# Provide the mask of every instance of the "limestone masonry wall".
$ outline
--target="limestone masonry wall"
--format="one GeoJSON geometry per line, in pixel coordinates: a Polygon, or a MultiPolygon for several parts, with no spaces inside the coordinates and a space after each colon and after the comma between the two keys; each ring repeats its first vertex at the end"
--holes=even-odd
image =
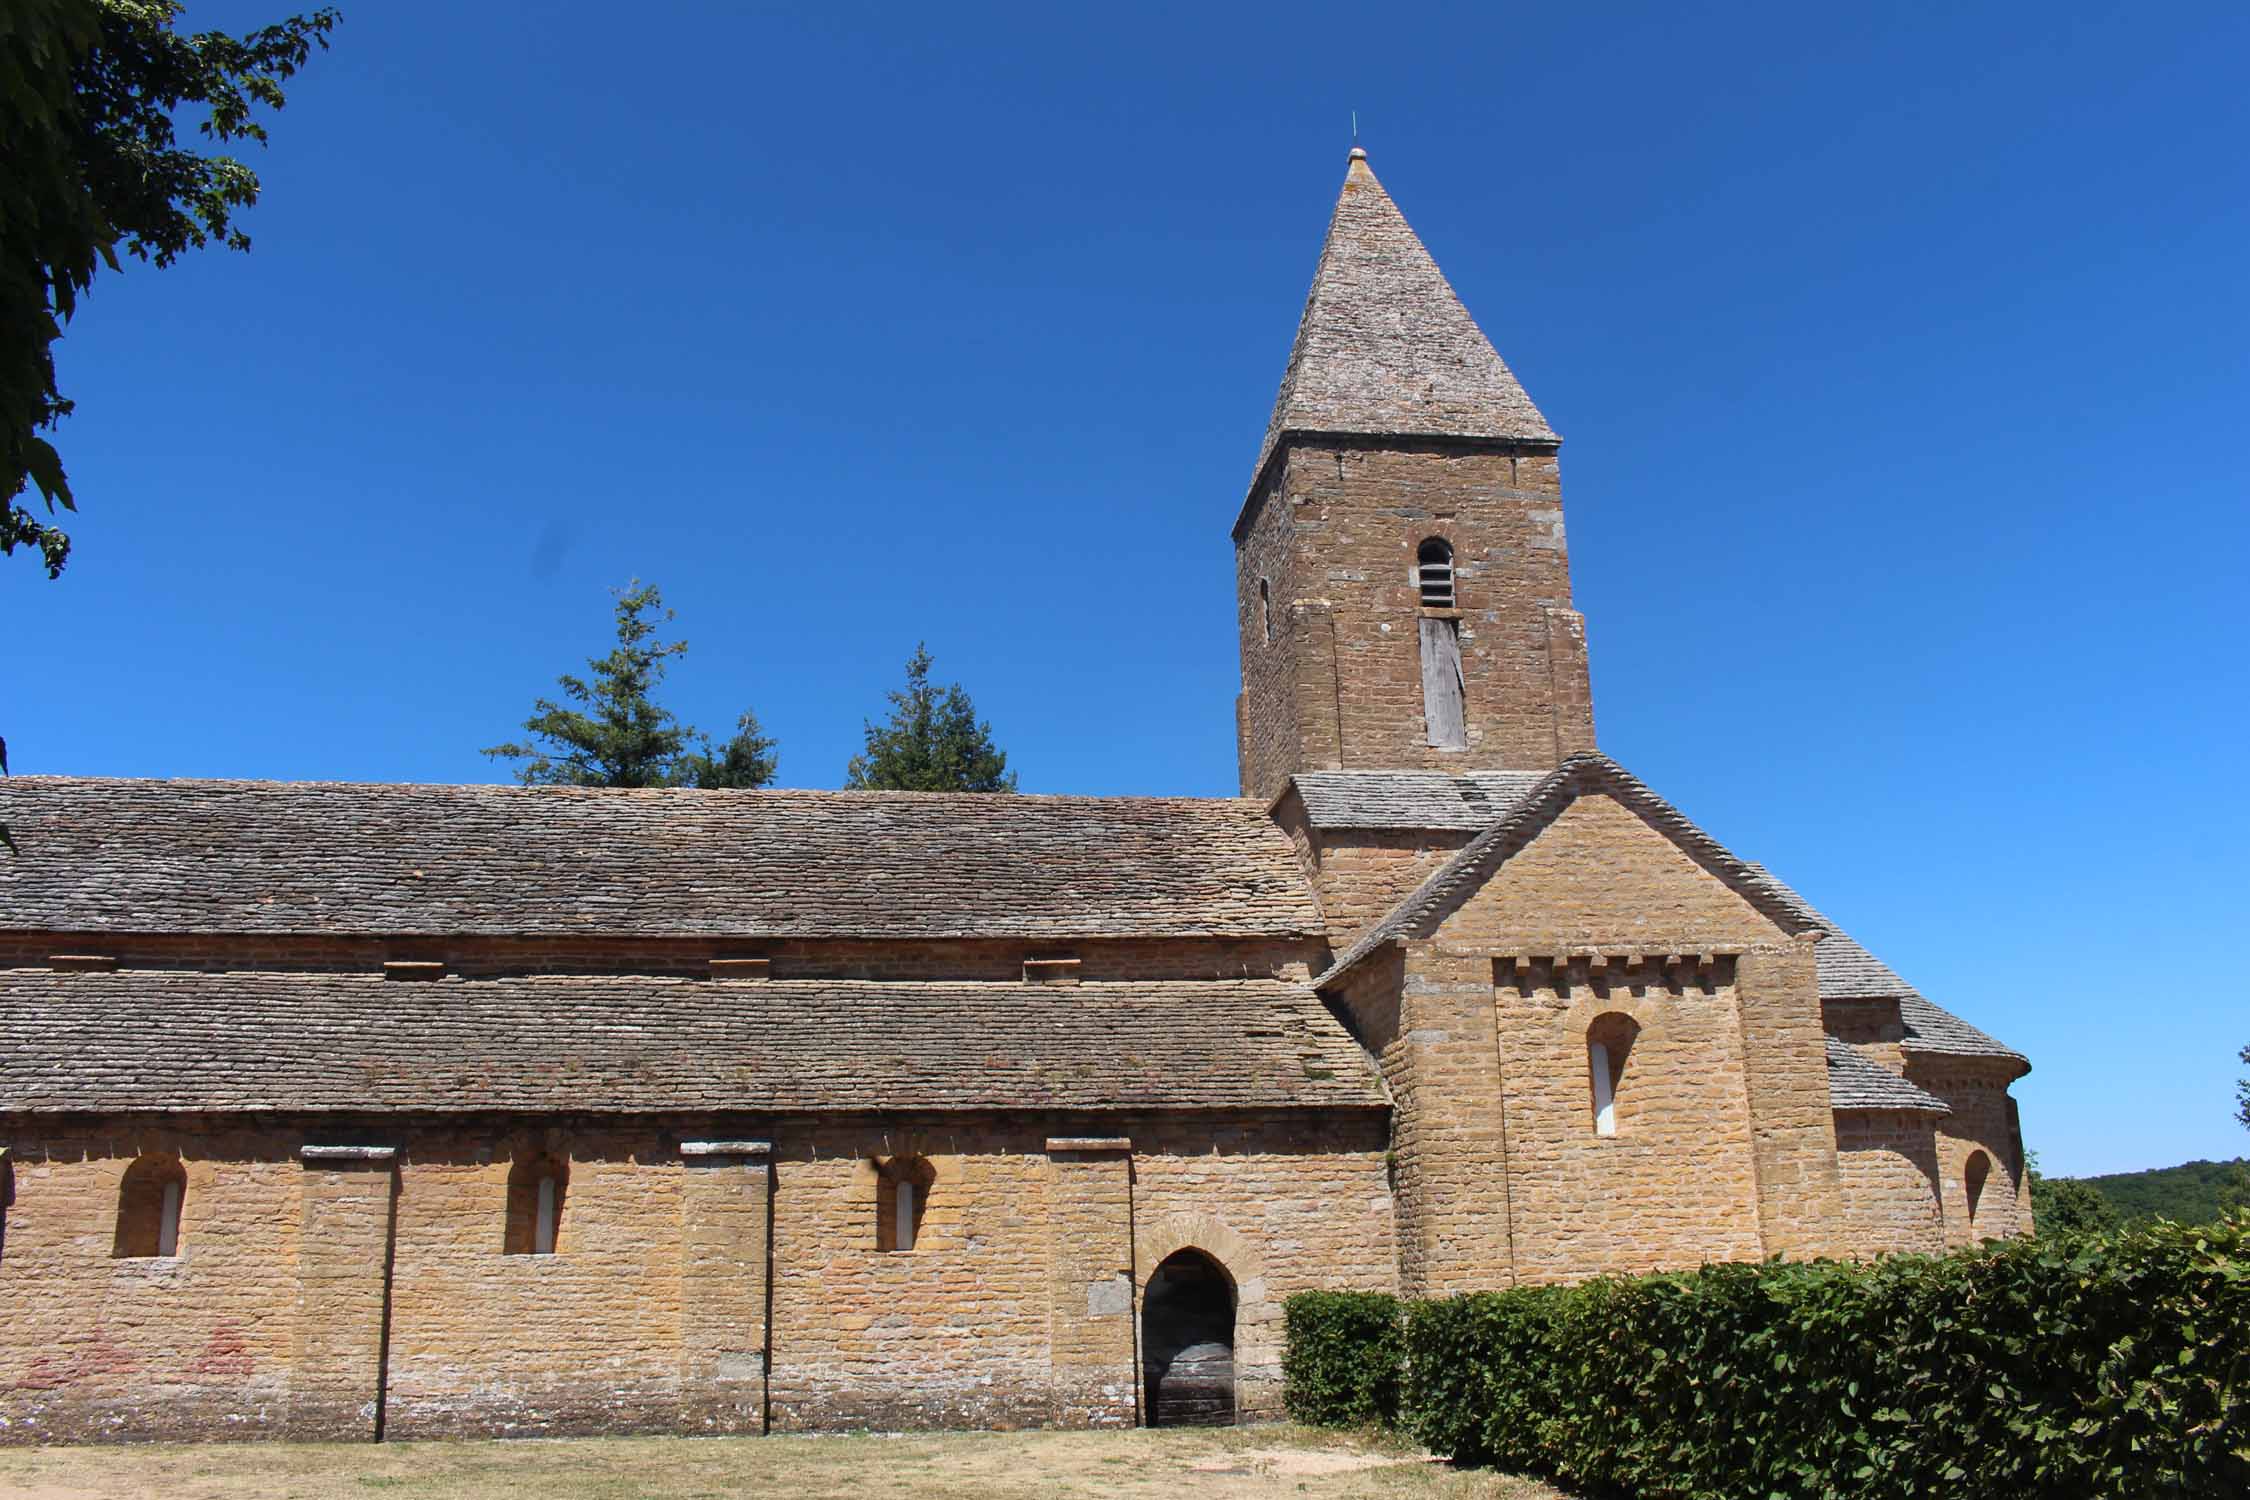
{"type": "Polygon", "coordinates": [[[1837,1115],[1838,1160],[1846,1231],[1854,1254],[1867,1255],[1896,1252],[1932,1253],[1944,1249],[1945,1239],[1938,1194],[1940,1170],[1932,1117],[1922,1112],[1856,1110],[1837,1115]]]}
{"type": "Polygon", "coordinates": [[[1936,1142],[1947,1244],[1957,1247],[1990,1238],[2030,1232],[2033,1226],[2027,1178],[2020,1155],[2020,1133],[2014,1101],[2006,1089],[2017,1065],[2001,1059],[1915,1055],[1909,1056],[1906,1077],[1950,1105],[1952,1112],[1938,1121],[1936,1142]],[[1981,1153],[1989,1164],[1989,1173],[1972,1214],[1968,1192],[1968,1171],[1972,1158],[1981,1153]]]}
{"type": "Polygon", "coordinates": [[[1244,792],[1270,796],[1291,771],[1334,768],[1545,769],[1594,742],[1583,621],[1572,609],[1556,456],[1532,448],[1390,439],[1381,443],[1298,439],[1277,462],[1279,491],[1265,496],[1238,548],[1245,693],[1244,792]],[[1426,742],[1415,567],[1417,547],[1434,536],[1454,547],[1458,607],[1434,612],[1459,620],[1468,743],[1466,749],[1437,749],[1426,742]],[[1267,645],[1256,627],[1258,578],[1287,593],[1286,644],[1267,645]]]}
{"type": "Polygon", "coordinates": [[[1335,995],[1365,1043],[1378,1048],[1394,1099],[1402,1284],[1413,1292],[1696,1265],[1708,1260],[1845,1249],[1836,1151],[1810,939],[1790,934],[1615,798],[1595,793],[1574,800],[1437,924],[1434,934],[1362,963],[1335,995]],[[1615,1084],[1615,1134],[1597,1133],[1588,1034],[1604,1016],[1630,1022],[1615,1084]]]}
{"type": "Polygon", "coordinates": [[[1139,1419],[1138,1294],[1160,1255],[1192,1245],[1217,1258],[1237,1284],[1241,1410],[1278,1412],[1278,1299],[1311,1286],[1394,1286],[1395,1257],[1381,1110],[1326,1117],[1267,1115],[728,1119],[292,1119],[245,1127],[209,1117],[114,1121],[0,1118],[15,1177],[0,1273],[0,1441],[178,1438],[569,1433],[884,1426],[1129,1423],[1139,1419]],[[119,1180],[136,1155],[177,1152],[188,1173],[176,1256],[113,1259],[119,1180]],[[567,1163],[554,1254],[504,1254],[510,1164],[540,1152],[567,1163]],[[908,1252],[876,1248],[876,1163],[920,1156],[934,1171],[919,1237],[908,1252]],[[306,1143],[395,1145],[396,1162],[306,1163],[306,1143]],[[771,1156],[683,1156],[693,1141],[770,1143],[771,1156]]]}
{"type": "Polygon", "coordinates": [[[1538,1281],[1694,1267],[1708,1261],[1762,1259],[1758,1183],[1737,995],[1730,962],[1702,975],[1691,965],[1668,969],[1659,961],[1593,973],[1586,965],[1539,966],[1520,977],[1503,963],[1495,1000],[1509,1135],[1508,1178],[1514,1217],[1519,1278],[1538,1281]],[[1615,1086],[1615,1134],[1596,1134],[1587,1036],[1597,1018],[1627,1016],[1637,1028],[1615,1086]]]}
{"type": "Polygon", "coordinates": [[[1457,830],[1404,831],[1348,829],[1317,832],[1319,853],[1318,888],[1332,946],[1339,951],[1349,948],[1358,936],[1411,892],[1470,839],[1470,832],[1457,830]]]}

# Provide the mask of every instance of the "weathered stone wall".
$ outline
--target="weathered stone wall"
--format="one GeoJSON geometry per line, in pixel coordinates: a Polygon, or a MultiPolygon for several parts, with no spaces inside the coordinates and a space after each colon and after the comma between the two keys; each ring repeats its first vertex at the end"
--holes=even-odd
{"type": "Polygon", "coordinates": [[[2007,1087],[2019,1069],[2013,1060],[1909,1054],[1906,1078],[1950,1105],[1953,1112],[1938,1121],[1937,1148],[1947,1244],[1957,1246],[2031,1231],[2033,1223],[2017,1115],[2007,1087]],[[1980,1150],[1991,1160],[1990,1172],[1972,1217],[1967,1195],[1966,1176],[1970,1158],[1980,1150]]]}
{"type": "Polygon", "coordinates": [[[1556,456],[1550,451],[1471,443],[1295,438],[1267,473],[1279,486],[1256,505],[1238,545],[1244,672],[1244,792],[1270,796],[1293,770],[1338,768],[1543,769],[1594,743],[1583,621],[1572,609],[1556,456]],[[1419,544],[1442,536],[1456,553],[1457,609],[1437,612],[1459,619],[1468,742],[1466,750],[1428,746],[1423,703],[1415,564],[1419,544]],[[1287,644],[1268,647],[1257,627],[1257,579],[1268,578],[1278,600],[1288,580],[1287,644]]]}
{"type": "Polygon", "coordinates": [[[1823,1026],[1828,1033],[1858,1049],[1868,1060],[1893,1073],[1904,1075],[1905,1065],[1902,1044],[1905,1032],[1896,997],[1856,999],[1824,999],[1822,1003],[1823,1026]]]}
{"type": "Polygon", "coordinates": [[[275,1436],[287,1431],[304,1166],[256,1130],[109,1121],[6,1126],[15,1180],[0,1274],[0,1439],[94,1438],[145,1439],[195,1432],[218,1436],[275,1436]],[[112,1259],[120,1181],[137,1155],[178,1151],[187,1171],[176,1256],[160,1259],[112,1259]]]}
{"type": "Polygon", "coordinates": [[[1836,1115],[1839,1179],[1849,1253],[1860,1257],[1894,1252],[1933,1253],[1944,1249],[1945,1239],[1938,1189],[1940,1175],[1934,1115],[1918,1112],[1882,1110],[1850,1110],[1836,1115]]]}
{"type": "Polygon", "coordinates": [[[1540,964],[1519,975],[1512,963],[1501,964],[1495,1009],[1505,1098],[1516,1273],[1521,1280],[1544,1281],[1693,1267],[1708,1262],[1763,1258],[1756,1159],[1733,964],[1725,961],[1700,974],[1692,962],[1668,967],[1659,959],[1634,965],[1540,964]],[[1599,1018],[1625,1016],[1637,1026],[1615,1087],[1615,1134],[1596,1134],[1587,1035],[1599,1018]]]}
{"type": "Polygon", "coordinates": [[[1130,1423],[1139,1415],[1137,1297],[1158,1256],[1193,1245],[1216,1257],[1238,1286],[1239,1408],[1249,1416],[1278,1411],[1279,1298],[1304,1287],[1392,1286],[1395,1262],[1382,1110],[1338,1114],[786,1119],[330,1120],[0,1120],[17,1180],[0,1265],[0,1439],[280,1436],[507,1434],[884,1426],[1130,1423]],[[178,1255],[160,1261],[111,1259],[119,1177],[139,1152],[177,1151],[189,1174],[178,1255]],[[551,1153],[568,1164],[555,1255],[503,1254],[509,1168],[517,1153],[551,1153]],[[877,1249],[874,1161],[921,1156],[934,1171],[919,1236],[910,1252],[877,1249]],[[303,1163],[303,1144],[395,1145],[397,1165],[303,1163]],[[771,1155],[682,1156],[685,1141],[771,1142],[771,1155]]]}
{"type": "Polygon", "coordinates": [[[1590,793],[1568,805],[1438,924],[1434,936],[1366,959],[1335,997],[1365,1043],[1378,1050],[1393,1097],[1403,1286],[1417,1292],[1693,1265],[1712,1259],[1827,1253],[1845,1239],[1811,940],[1790,934],[1614,797],[1590,793]],[[1618,1085],[1616,1135],[1596,1134],[1586,1033],[1605,1015],[1627,1016],[1640,1029],[1618,1085]]]}
{"type": "Polygon", "coordinates": [[[1468,842],[1471,833],[1457,830],[1405,831],[1365,830],[1323,830],[1314,834],[1318,850],[1317,888],[1329,929],[1329,942],[1338,951],[1349,948],[1359,935],[1419,886],[1429,875],[1468,842]]]}
{"type": "Polygon", "coordinates": [[[1306,598],[1291,540],[1289,506],[1280,493],[1280,469],[1270,465],[1246,513],[1246,526],[1236,539],[1238,626],[1241,683],[1237,715],[1240,787],[1243,795],[1271,797],[1294,771],[1331,765],[1334,757],[1334,698],[1332,686],[1325,706],[1304,692],[1308,668],[1317,683],[1323,652],[1328,648],[1326,613],[1316,591],[1306,598]]]}

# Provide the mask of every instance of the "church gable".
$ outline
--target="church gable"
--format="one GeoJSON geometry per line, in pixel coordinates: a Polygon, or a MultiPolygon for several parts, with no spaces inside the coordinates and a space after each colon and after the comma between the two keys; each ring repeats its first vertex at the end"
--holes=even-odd
{"type": "Polygon", "coordinates": [[[1773,915],[1760,910],[1704,863],[1612,794],[1595,791],[1576,798],[1478,885],[1435,929],[1436,939],[1513,952],[1529,944],[1595,946],[1624,944],[1675,951],[1748,946],[1782,941],[1788,934],[1773,915]]]}
{"type": "Polygon", "coordinates": [[[1720,947],[1773,946],[1816,926],[1733,855],[1607,756],[1583,751],[1541,779],[1338,958],[1319,982],[1325,989],[1380,946],[1406,940],[1449,939],[1496,951],[1517,951],[1526,943],[1572,947],[1621,944],[1628,951],[1672,952],[1720,947]]]}

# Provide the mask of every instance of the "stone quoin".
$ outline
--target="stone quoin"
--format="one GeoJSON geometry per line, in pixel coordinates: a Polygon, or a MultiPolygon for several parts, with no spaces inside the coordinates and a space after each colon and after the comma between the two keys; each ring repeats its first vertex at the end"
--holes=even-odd
{"type": "Polygon", "coordinates": [[[1741,1260],[1937,1249],[2031,1228],[2012,1084],[2028,1062],[1925,997],[1766,870],[1736,857],[1596,746],[1585,622],[1573,607],[1555,435],[1356,150],[1237,521],[1240,797],[1204,799],[424,786],[18,777],[0,795],[20,848],[0,877],[0,1440],[323,1438],[1225,1421],[1278,1414],[1281,1301],[1320,1287],[1434,1293],[1741,1260]]]}

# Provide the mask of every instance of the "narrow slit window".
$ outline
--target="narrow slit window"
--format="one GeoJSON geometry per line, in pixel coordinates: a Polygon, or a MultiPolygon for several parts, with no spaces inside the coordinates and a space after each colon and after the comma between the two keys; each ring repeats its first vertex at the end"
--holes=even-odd
{"type": "Polygon", "coordinates": [[[1421,668],[1428,744],[1435,748],[1462,749],[1467,747],[1465,721],[1465,685],[1462,671],[1458,620],[1424,615],[1420,621],[1421,668]]]}
{"type": "Polygon", "coordinates": [[[1261,578],[1259,582],[1259,608],[1262,634],[1265,643],[1271,644],[1273,640],[1273,630],[1271,614],[1270,587],[1268,580],[1261,578]]]}
{"type": "Polygon", "coordinates": [[[1597,1018],[1587,1031],[1586,1046],[1594,1134],[1606,1138],[1619,1134],[1620,1110],[1629,1059],[1639,1027],[1629,1016],[1611,1012],[1597,1018]]]}
{"type": "Polygon", "coordinates": [[[1615,1134],[1615,1088],[1608,1048],[1602,1041],[1592,1041],[1588,1047],[1596,1135],[1611,1136],[1615,1134]]]}
{"type": "Polygon", "coordinates": [[[179,1252],[180,1230],[186,1182],[184,1167],[175,1156],[142,1156],[131,1163],[121,1179],[112,1254],[114,1258],[133,1259],[177,1256],[179,1252]]]}
{"type": "Polygon", "coordinates": [[[1416,580],[1420,604],[1426,608],[1452,609],[1456,604],[1453,549],[1443,538],[1429,538],[1421,543],[1417,553],[1416,580]]]}
{"type": "Polygon", "coordinates": [[[907,1156],[876,1163],[876,1248],[882,1252],[910,1252],[916,1248],[927,1210],[935,1173],[926,1158],[907,1156]]]}
{"type": "Polygon", "coordinates": [[[568,1166],[560,1157],[547,1153],[517,1157],[509,1176],[503,1243],[503,1253],[549,1256],[558,1253],[560,1224],[567,1204],[568,1166]]]}
{"type": "Polygon", "coordinates": [[[11,1212],[15,1201],[15,1182],[12,1163],[5,1153],[0,1153],[0,1259],[4,1259],[6,1252],[6,1240],[11,1212]]]}

